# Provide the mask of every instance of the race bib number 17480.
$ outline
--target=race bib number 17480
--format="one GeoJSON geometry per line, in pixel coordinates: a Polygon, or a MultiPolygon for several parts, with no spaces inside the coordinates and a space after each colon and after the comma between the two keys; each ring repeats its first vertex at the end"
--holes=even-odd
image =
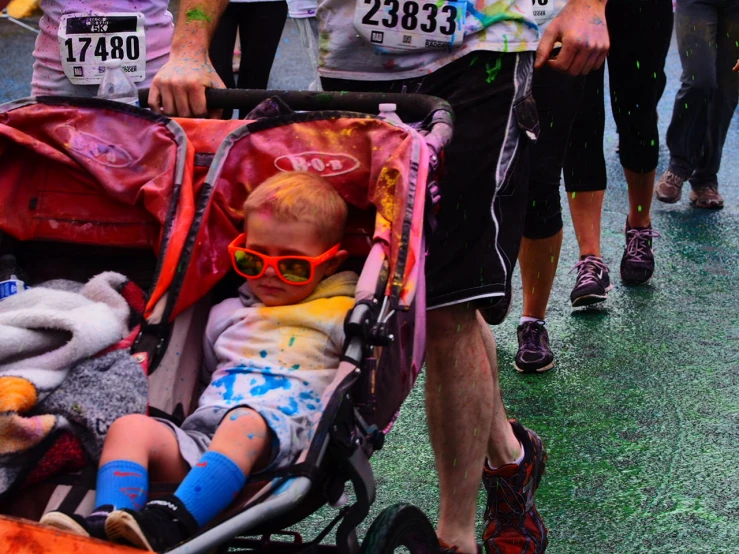
{"type": "Polygon", "coordinates": [[[143,13],[84,14],[76,13],[62,16],[59,27],[58,38],[62,65],[66,76],[74,85],[83,85],[100,84],[104,71],[103,63],[110,59],[122,60],[122,68],[132,82],[142,82],[146,77],[146,55],[145,22],[143,13]]]}
{"type": "Polygon", "coordinates": [[[354,25],[358,32],[369,42],[382,52],[397,53],[449,48],[462,45],[464,37],[464,21],[466,17],[466,2],[445,0],[356,0],[354,25]]]}

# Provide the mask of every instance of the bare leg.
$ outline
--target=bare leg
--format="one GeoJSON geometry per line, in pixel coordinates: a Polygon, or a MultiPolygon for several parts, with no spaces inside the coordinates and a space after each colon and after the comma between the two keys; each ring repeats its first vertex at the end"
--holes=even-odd
{"type": "MultiPolygon", "coordinates": [[[[542,239],[534,239],[522,238],[519,255],[523,292],[523,316],[532,317],[544,320],[552,287],[558,264],[563,237],[563,229],[553,236],[542,239]]],[[[494,341],[493,339],[493,352],[495,352],[494,341]]]]}
{"type": "Polygon", "coordinates": [[[189,470],[188,465],[180,455],[179,446],[173,432],[160,422],[141,414],[131,414],[118,419],[111,425],[106,437],[99,465],[99,468],[112,461],[123,460],[135,462],[148,470],[152,481],[180,483],[189,470]]]}
{"type": "Polygon", "coordinates": [[[648,227],[651,223],[651,206],[655,181],[655,169],[648,173],[641,174],[624,168],[623,169],[628,186],[629,202],[629,214],[628,219],[630,227],[648,227]]]}
{"type": "Polygon", "coordinates": [[[250,408],[237,408],[229,413],[223,420],[216,431],[208,450],[220,453],[233,461],[247,476],[254,469],[260,469],[266,466],[271,456],[271,433],[266,423],[260,414],[250,408]]]}
{"type": "Polygon", "coordinates": [[[580,251],[580,256],[591,255],[601,257],[601,249],[600,245],[602,208],[605,194],[605,190],[581,192],[567,194],[572,219],[580,251]]]}
{"type": "Polygon", "coordinates": [[[518,442],[506,418],[500,396],[494,341],[489,327],[475,311],[463,304],[429,311],[427,331],[426,409],[432,445],[434,450],[441,495],[438,536],[448,544],[458,546],[462,553],[476,553],[475,528],[476,505],[488,442],[494,444],[490,449],[491,464],[498,465],[515,461],[519,452],[518,442]],[[488,353],[492,344],[492,356],[488,353]]]}

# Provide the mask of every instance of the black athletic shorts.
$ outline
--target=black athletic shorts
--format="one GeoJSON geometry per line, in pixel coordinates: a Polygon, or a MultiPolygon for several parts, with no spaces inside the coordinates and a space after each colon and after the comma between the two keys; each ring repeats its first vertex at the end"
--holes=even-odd
{"type": "Polygon", "coordinates": [[[356,81],[322,78],[324,90],[335,90],[420,93],[440,97],[450,102],[455,112],[454,138],[445,151],[445,172],[440,181],[441,202],[437,218],[438,227],[430,241],[430,250],[426,265],[427,303],[429,309],[474,301],[477,308],[501,312],[503,298],[510,298],[511,277],[517,259],[523,228],[528,186],[528,143],[538,135],[539,124],[531,89],[534,52],[504,53],[477,50],[422,78],[392,81],[356,81]]]}

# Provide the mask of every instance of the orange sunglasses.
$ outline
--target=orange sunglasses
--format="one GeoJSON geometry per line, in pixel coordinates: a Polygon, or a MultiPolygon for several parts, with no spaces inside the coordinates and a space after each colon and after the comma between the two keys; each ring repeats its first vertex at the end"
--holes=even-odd
{"type": "Polygon", "coordinates": [[[337,244],[323,254],[313,257],[289,255],[285,256],[269,256],[237,245],[245,244],[246,234],[241,234],[229,245],[228,249],[232,264],[236,272],[247,279],[255,279],[261,277],[268,267],[272,267],[279,278],[284,282],[291,285],[305,285],[311,282],[315,274],[315,267],[334,257],[339,250],[341,244],[337,244]]]}

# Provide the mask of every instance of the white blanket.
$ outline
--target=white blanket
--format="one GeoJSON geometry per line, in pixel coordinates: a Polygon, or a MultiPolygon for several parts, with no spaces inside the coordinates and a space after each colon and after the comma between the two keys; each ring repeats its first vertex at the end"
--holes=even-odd
{"type": "Polygon", "coordinates": [[[62,383],[70,368],[74,364],[97,353],[122,339],[128,332],[129,307],[125,300],[116,290],[127,280],[125,276],[113,272],[105,272],[94,277],[78,293],[41,287],[32,288],[0,301],[0,377],[13,376],[25,378],[35,385],[40,401],[62,383]]]}

